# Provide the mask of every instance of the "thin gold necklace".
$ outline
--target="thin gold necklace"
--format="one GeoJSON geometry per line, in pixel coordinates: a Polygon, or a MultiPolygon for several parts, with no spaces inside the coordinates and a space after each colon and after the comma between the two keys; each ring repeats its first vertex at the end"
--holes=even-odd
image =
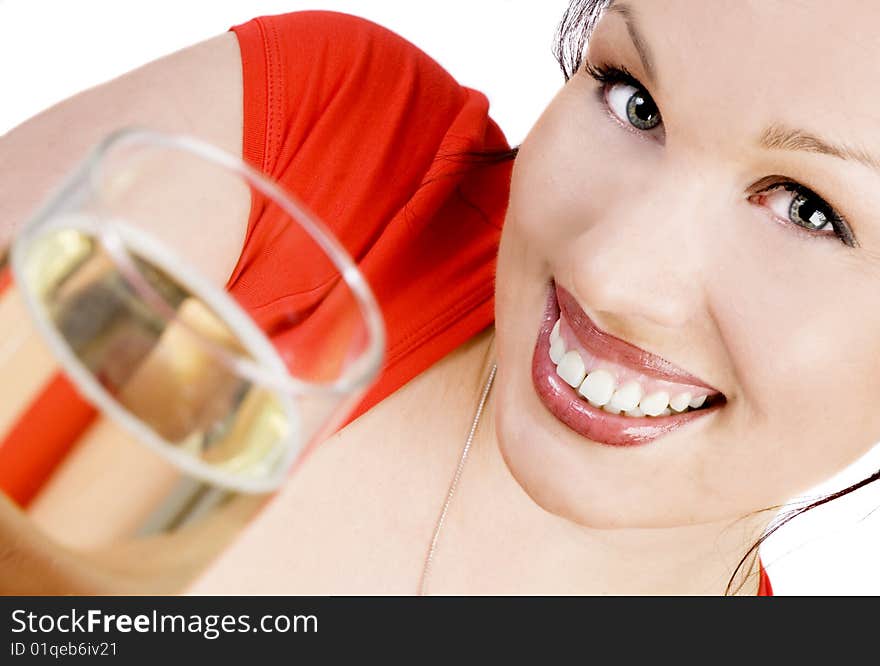
{"type": "Polygon", "coordinates": [[[485,404],[497,370],[497,364],[494,362],[485,385],[464,447],[439,516],[422,570],[418,591],[418,596],[424,596],[426,592],[427,581],[429,576],[440,534],[450,505],[455,492],[485,404]]]}

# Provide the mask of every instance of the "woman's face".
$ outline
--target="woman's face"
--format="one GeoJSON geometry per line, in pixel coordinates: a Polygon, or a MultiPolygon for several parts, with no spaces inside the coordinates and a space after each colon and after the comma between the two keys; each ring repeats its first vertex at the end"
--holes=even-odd
{"type": "Polygon", "coordinates": [[[712,2],[630,0],[613,6],[596,25],[584,60],[599,70],[626,69],[636,80],[599,83],[582,67],[556,96],[523,143],[514,167],[510,203],[498,258],[496,312],[498,363],[497,426],[502,454],[516,480],[542,507],[588,526],[672,526],[732,518],[788,500],[852,462],[880,439],[880,146],[880,42],[875,27],[880,14],[873,2],[774,1],[712,2]],[[632,446],[613,446],[589,439],[548,410],[533,380],[533,357],[551,278],[605,332],[663,358],[720,391],[727,403],[652,441],[632,446]]]}

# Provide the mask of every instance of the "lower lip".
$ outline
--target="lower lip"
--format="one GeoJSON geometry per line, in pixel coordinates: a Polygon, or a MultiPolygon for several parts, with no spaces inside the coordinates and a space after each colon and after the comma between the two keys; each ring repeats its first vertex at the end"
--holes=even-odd
{"type": "Polygon", "coordinates": [[[632,446],[651,442],[696,420],[714,413],[721,407],[723,403],[698,410],[661,417],[630,417],[612,414],[591,405],[557,374],[555,365],[549,355],[550,334],[560,312],[554,284],[551,282],[532,362],[532,377],[535,388],[542,402],[555,417],[577,433],[595,442],[615,446],[632,446]]]}

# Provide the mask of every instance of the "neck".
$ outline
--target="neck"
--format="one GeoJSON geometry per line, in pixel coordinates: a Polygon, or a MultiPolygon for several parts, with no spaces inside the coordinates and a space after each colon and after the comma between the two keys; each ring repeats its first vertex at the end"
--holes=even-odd
{"type": "MultiPolygon", "coordinates": [[[[444,552],[460,552],[458,575],[478,583],[477,593],[642,594],[723,594],[739,562],[768,521],[766,517],[670,527],[601,529],[581,525],[546,511],[532,500],[511,474],[501,454],[495,420],[494,388],[489,394],[450,512],[450,524],[444,537],[456,541],[456,548],[448,547],[444,552]]],[[[741,595],[756,595],[760,577],[756,555],[753,551],[733,581],[731,591],[741,595]]],[[[494,362],[494,336],[484,336],[481,353],[475,351],[469,372],[479,365],[479,385],[475,390],[474,408],[494,362]]]]}

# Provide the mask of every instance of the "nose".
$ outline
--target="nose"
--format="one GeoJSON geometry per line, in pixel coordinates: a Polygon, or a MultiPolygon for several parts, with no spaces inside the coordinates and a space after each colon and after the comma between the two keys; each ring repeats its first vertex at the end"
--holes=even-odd
{"type": "Polygon", "coordinates": [[[655,326],[673,329],[682,327],[706,309],[706,280],[711,254],[710,245],[715,218],[723,212],[707,201],[707,187],[697,179],[675,178],[655,179],[618,192],[614,201],[604,206],[589,205],[592,218],[580,226],[580,232],[572,245],[572,283],[577,295],[590,312],[603,314],[605,322],[614,317],[629,322],[642,318],[655,326]]]}

